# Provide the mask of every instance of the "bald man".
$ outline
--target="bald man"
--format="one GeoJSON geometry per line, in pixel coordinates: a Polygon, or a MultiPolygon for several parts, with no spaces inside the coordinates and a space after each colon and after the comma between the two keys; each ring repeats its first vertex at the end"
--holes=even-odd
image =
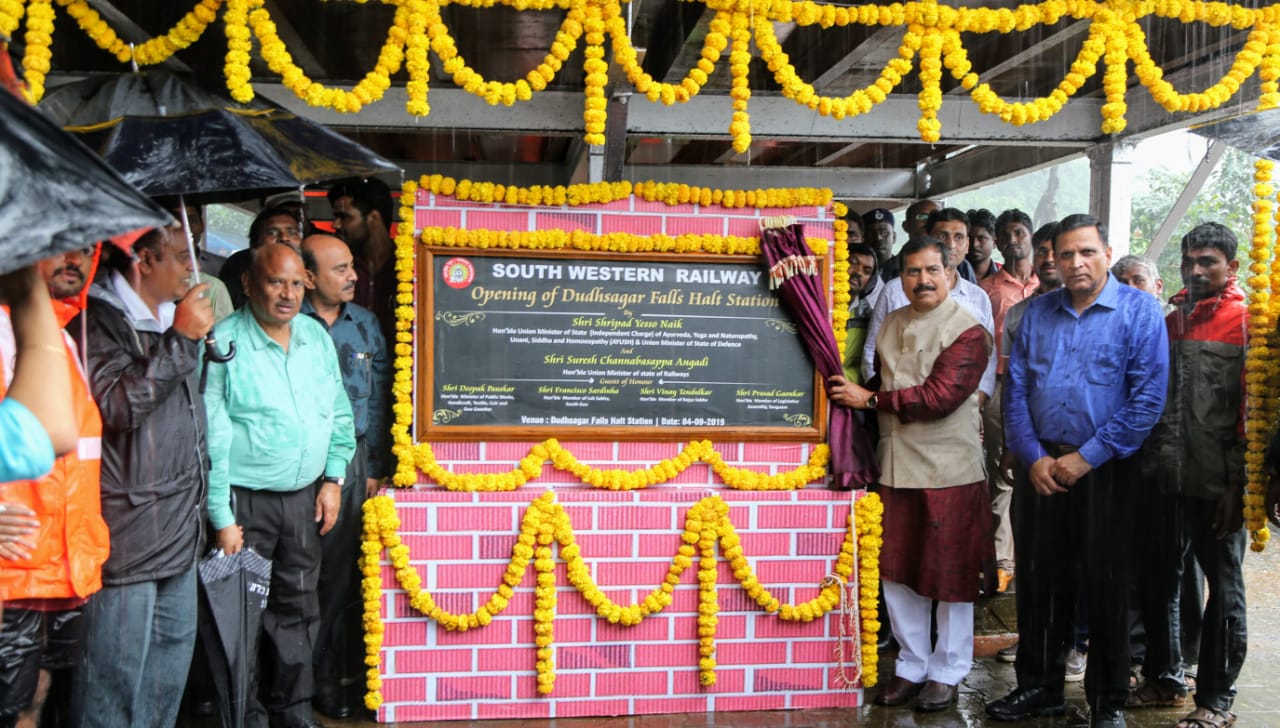
{"type": "Polygon", "coordinates": [[[210,462],[209,517],[217,533],[217,546],[228,555],[248,546],[273,563],[270,594],[261,625],[274,674],[268,676],[267,706],[258,703],[256,686],[250,690],[249,725],[277,725],[292,728],[317,727],[311,705],[314,691],[313,652],[321,618],[317,591],[323,536],[332,530],[338,518],[347,468],[355,453],[354,420],[334,345],[324,326],[308,316],[299,316],[307,274],[299,251],[280,243],[268,243],[254,251],[247,281],[248,304],[217,325],[217,340],[236,342],[237,354],[229,363],[211,365],[205,401],[208,414],[210,462]]]}
{"type": "Polygon", "coordinates": [[[313,705],[320,713],[335,719],[351,716],[363,703],[364,650],[359,566],[362,507],[365,499],[372,496],[389,475],[389,420],[391,365],[385,338],[373,313],[353,302],[357,277],[351,250],[340,237],[317,233],[302,240],[301,252],[305,267],[305,296],[301,311],[326,328],[335,345],[345,387],[353,409],[356,452],[347,470],[339,516],[333,530],[323,536],[319,594],[321,607],[320,631],[314,657],[316,689],[313,705]]]}

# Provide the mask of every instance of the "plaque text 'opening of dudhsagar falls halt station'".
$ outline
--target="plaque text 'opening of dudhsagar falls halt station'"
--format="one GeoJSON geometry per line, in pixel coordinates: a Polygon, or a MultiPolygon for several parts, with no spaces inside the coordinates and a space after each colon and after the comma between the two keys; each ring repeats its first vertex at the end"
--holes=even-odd
{"type": "Polygon", "coordinates": [[[795,327],[768,283],[768,273],[758,258],[743,256],[681,256],[590,255],[575,251],[572,257],[535,257],[509,253],[433,249],[422,260],[419,281],[430,275],[420,319],[432,348],[418,353],[420,402],[430,402],[419,413],[419,428],[434,439],[482,434],[527,437],[612,435],[633,439],[668,438],[675,429],[706,436],[741,436],[753,439],[821,439],[826,409],[815,372],[795,327]]]}

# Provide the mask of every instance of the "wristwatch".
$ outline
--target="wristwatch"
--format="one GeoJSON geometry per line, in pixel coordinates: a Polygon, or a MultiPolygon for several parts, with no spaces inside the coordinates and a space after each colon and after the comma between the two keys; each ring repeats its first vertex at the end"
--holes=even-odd
{"type": "Polygon", "coordinates": [[[866,409],[873,410],[877,408],[878,400],[878,393],[872,393],[866,402],[866,409]]]}
{"type": "Polygon", "coordinates": [[[345,478],[341,477],[334,478],[336,477],[324,476],[323,481],[327,483],[332,483],[336,485],[340,488],[344,486],[345,478]]]}

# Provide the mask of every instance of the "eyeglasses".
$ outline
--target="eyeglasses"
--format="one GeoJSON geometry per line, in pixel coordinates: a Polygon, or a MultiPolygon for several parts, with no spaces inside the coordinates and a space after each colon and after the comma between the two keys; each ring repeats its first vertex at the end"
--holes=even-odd
{"type": "Polygon", "coordinates": [[[274,241],[287,238],[301,238],[302,232],[301,227],[271,227],[262,232],[263,236],[266,240],[274,241]]]}

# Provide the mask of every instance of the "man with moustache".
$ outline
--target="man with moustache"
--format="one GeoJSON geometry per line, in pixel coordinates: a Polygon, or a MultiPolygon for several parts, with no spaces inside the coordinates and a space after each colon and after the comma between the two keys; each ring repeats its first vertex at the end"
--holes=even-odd
{"type": "MultiPolygon", "coordinates": [[[[968,265],[964,258],[968,244],[968,226],[966,214],[954,207],[934,211],[929,217],[928,236],[938,239],[947,251],[947,276],[951,286],[950,296],[967,309],[990,333],[994,332],[990,299],[981,288],[959,274],[957,265],[968,265]]],[[[862,357],[863,375],[869,380],[874,374],[874,357],[878,342],[878,333],[888,313],[910,304],[902,286],[895,279],[887,283],[874,308],[862,357]]],[[[985,403],[995,389],[996,360],[993,354],[979,388],[980,399],[985,403]]]]}
{"type": "Polygon", "coordinates": [[[895,707],[913,701],[917,712],[941,711],[955,703],[958,684],[970,671],[973,649],[973,603],[980,594],[977,576],[992,559],[988,493],[981,459],[979,383],[990,362],[993,341],[989,330],[951,296],[953,269],[946,263],[950,253],[939,240],[927,237],[904,246],[904,268],[900,284],[910,304],[889,313],[879,331],[876,375],[870,389],[833,377],[832,400],[845,406],[877,411],[879,419],[880,494],[884,502],[884,543],[880,563],[884,595],[895,638],[900,646],[894,678],[886,683],[873,702],[895,707]],[[936,642],[930,643],[932,626],[936,626],[936,642]],[[930,618],[936,600],[936,624],[930,618]]]}
{"type": "Polygon", "coordinates": [[[357,280],[354,302],[372,312],[381,323],[384,336],[388,342],[395,342],[395,296],[397,287],[394,255],[395,247],[389,232],[393,223],[391,194],[386,184],[375,178],[354,178],[335,183],[328,193],[328,199],[332,207],[335,233],[348,244],[354,257],[357,280]]]}
{"type": "Polygon", "coordinates": [[[77,726],[169,726],[175,721],[195,642],[197,601],[196,566],[206,541],[202,517],[207,471],[204,411],[196,382],[204,338],[215,323],[206,285],[190,286],[194,267],[181,226],[152,230],[134,244],[134,262],[124,259],[91,289],[86,317],[89,379],[103,418],[101,497],[103,515],[110,529],[111,553],[103,568],[104,589],[84,607],[85,657],[75,673],[71,712],[77,726]]]}
{"type": "Polygon", "coordinates": [[[315,234],[303,239],[301,251],[306,271],[306,297],[300,310],[326,328],[336,348],[345,388],[353,411],[356,450],[346,471],[342,504],[334,528],[323,537],[319,590],[321,610],[319,633],[314,659],[316,688],[313,703],[318,711],[332,718],[345,718],[364,702],[355,694],[362,691],[365,651],[362,636],[362,602],[357,558],[360,552],[362,506],[366,498],[373,496],[390,473],[389,421],[391,366],[388,349],[374,314],[352,302],[357,278],[350,250],[340,238],[325,234],[315,234]]]}
{"type": "Polygon", "coordinates": [[[1109,272],[1110,252],[1103,223],[1089,215],[1071,215],[1061,220],[1054,244],[1055,259],[1066,289],[1031,299],[1012,343],[1004,390],[1006,444],[1024,468],[1015,484],[1014,521],[1019,582],[1019,646],[1016,662],[1018,689],[986,706],[987,714],[1001,721],[1062,714],[1066,645],[1077,589],[1073,563],[1078,556],[1083,563],[1090,641],[1085,686],[1092,728],[1123,727],[1129,675],[1127,600],[1132,575],[1132,526],[1137,503],[1132,456],[1139,448],[1163,410],[1168,376],[1168,340],[1159,305],[1152,297],[1118,282],[1109,272]]]}
{"type": "Polygon", "coordinates": [[[1180,594],[1188,554],[1193,555],[1207,580],[1208,590],[1200,632],[1194,710],[1182,722],[1202,726],[1229,726],[1237,717],[1230,711],[1247,648],[1245,587],[1242,566],[1247,538],[1241,507],[1245,477],[1244,404],[1244,366],[1249,312],[1245,297],[1236,283],[1238,242],[1232,231],[1217,222],[1197,224],[1181,241],[1183,289],[1170,299],[1175,309],[1167,316],[1171,364],[1167,406],[1143,449],[1146,520],[1144,537],[1140,541],[1139,599],[1147,641],[1143,686],[1130,697],[1130,708],[1169,705],[1184,701],[1188,690],[1183,670],[1180,594]]]}
{"type": "MultiPolygon", "coordinates": [[[[0,548],[0,601],[3,605],[3,623],[0,627],[0,725],[13,725],[18,718],[38,725],[54,673],[78,666],[82,655],[83,610],[87,599],[102,588],[101,566],[109,555],[109,534],[101,513],[99,484],[102,420],[81,367],[76,342],[63,331],[61,345],[49,344],[20,350],[7,309],[0,309],[0,399],[12,385],[19,365],[30,368],[29,355],[42,353],[39,361],[56,366],[43,374],[68,390],[75,429],[75,445],[54,461],[53,468],[41,479],[5,482],[3,511],[7,517],[26,516],[31,530],[0,548]]],[[[34,266],[46,291],[35,297],[36,305],[49,306],[60,328],[80,310],[67,301],[78,297],[84,287],[94,250],[92,246],[41,260],[34,266]]],[[[14,305],[31,305],[28,299],[10,301],[14,305]]]]}
{"type": "Polygon", "coordinates": [[[343,382],[335,347],[324,326],[307,316],[299,317],[306,272],[300,254],[288,245],[269,242],[256,251],[246,281],[250,302],[216,327],[218,341],[237,343],[237,356],[227,363],[211,366],[205,398],[209,422],[210,481],[208,509],[221,551],[230,554],[249,546],[273,563],[269,600],[261,623],[268,663],[273,667],[265,707],[253,698],[249,708],[249,726],[275,725],[293,728],[317,726],[311,706],[314,691],[313,651],[318,632],[320,610],[317,593],[323,536],[333,529],[340,511],[344,476],[355,449],[352,409],[343,382]]]}
{"type": "Polygon", "coordinates": [[[1001,337],[1006,313],[1017,303],[1030,297],[1040,286],[1032,261],[1032,227],[1030,217],[1015,208],[1003,212],[994,224],[1000,249],[1006,264],[992,276],[981,279],[980,286],[990,297],[996,335],[996,346],[998,358],[995,392],[983,412],[983,442],[995,521],[995,543],[997,566],[997,592],[1006,592],[1015,574],[1013,537],[1009,513],[1013,484],[1001,477],[999,465],[1003,449],[1002,380],[1005,368],[1005,343],[1001,337]]]}

